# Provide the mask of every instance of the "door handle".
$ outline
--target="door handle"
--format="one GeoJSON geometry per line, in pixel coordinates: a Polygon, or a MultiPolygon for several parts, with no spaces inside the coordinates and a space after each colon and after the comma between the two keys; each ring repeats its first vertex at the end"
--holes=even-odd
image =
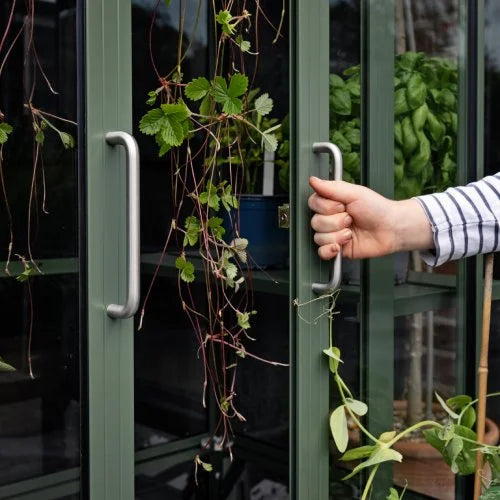
{"type": "Polygon", "coordinates": [[[125,148],[126,155],[128,208],[127,209],[128,253],[127,270],[128,288],[126,301],[124,305],[110,304],[106,308],[108,316],[115,319],[124,319],[132,317],[138,310],[140,295],[140,191],[139,168],[139,152],[137,143],[134,137],[125,132],[119,131],[108,132],[105,137],[107,144],[114,146],[119,145],[125,148]]]}
{"type": "MultiPolygon", "coordinates": [[[[330,280],[326,283],[312,283],[312,291],[317,294],[327,294],[333,292],[339,287],[341,281],[342,259],[342,251],[340,250],[338,254],[332,262],[330,269],[330,280]]],[[[319,154],[325,153],[329,155],[332,162],[333,170],[333,180],[342,180],[343,170],[342,155],[340,149],[335,144],[328,142],[315,142],[312,147],[314,153],[319,154]]]]}

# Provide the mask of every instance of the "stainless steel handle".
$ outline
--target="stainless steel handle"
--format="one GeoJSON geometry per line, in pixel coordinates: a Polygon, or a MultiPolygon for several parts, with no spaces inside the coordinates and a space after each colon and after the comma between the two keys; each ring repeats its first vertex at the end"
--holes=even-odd
{"type": "MultiPolygon", "coordinates": [[[[341,281],[342,261],[342,252],[340,251],[331,264],[330,275],[330,280],[326,283],[312,283],[312,291],[317,294],[326,294],[335,291],[339,286],[341,281]]],[[[342,156],[340,149],[335,144],[328,142],[318,142],[313,144],[312,148],[314,153],[318,154],[325,153],[329,154],[333,165],[334,180],[342,180],[343,169],[342,156]]]]}
{"type": "Polygon", "coordinates": [[[107,313],[111,318],[120,319],[130,318],[137,312],[140,298],[140,191],[139,168],[139,152],[137,143],[133,136],[125,132],[119,131],[107,133],[105,137],[108,144],[113,146],[120,145],[125,148],[127,169],[128,227],[128,289],[126,301],[125,305],[109,304],[107,307],[107,313]]]}

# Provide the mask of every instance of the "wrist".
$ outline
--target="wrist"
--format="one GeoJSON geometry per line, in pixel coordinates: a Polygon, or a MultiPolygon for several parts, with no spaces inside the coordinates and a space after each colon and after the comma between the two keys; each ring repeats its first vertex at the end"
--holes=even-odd
{"type": "Polygon", "coordinates": [[[435,248],[431,225],[425,213],[423,208],[416,199],[406,199],[408,200],[395,201],[393,212],[394,217],[395,239],[396,251],[427,250],[435,248]]]}

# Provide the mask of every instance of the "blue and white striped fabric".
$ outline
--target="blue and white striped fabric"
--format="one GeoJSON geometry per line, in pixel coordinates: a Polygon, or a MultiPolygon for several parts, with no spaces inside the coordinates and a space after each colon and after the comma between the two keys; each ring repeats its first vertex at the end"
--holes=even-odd
{"type": "Polygon", "coordinates": [[[416,197],[422,206],[431,225],[435,244],[435,251],[422,253],[422,257],[429,266],[438,266],[448,261],[482,253],[494,252],[499,250],[500,195],[500,172],[493,176],[489,176],[463,187],[448,188],[445,192],[416,197]]]}

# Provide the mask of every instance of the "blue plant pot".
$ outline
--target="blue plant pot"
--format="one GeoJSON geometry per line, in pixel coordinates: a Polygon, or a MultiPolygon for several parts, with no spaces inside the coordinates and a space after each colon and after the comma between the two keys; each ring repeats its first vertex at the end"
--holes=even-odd
{"type": "Polygon", "coordinates": [[[237,236],[248,239],[249,268],[284,268],[288,266],[289,248],[289,231],[278,226],[278,206],[287,202],[289,197],[280,195],[271,196],[255,195],[241,195],[239,199],[239,209],[224,216],[226,231],[225,239],[228,243],[237,236]],[[234,228],[238,228],[237,233],[234,228]]]}

